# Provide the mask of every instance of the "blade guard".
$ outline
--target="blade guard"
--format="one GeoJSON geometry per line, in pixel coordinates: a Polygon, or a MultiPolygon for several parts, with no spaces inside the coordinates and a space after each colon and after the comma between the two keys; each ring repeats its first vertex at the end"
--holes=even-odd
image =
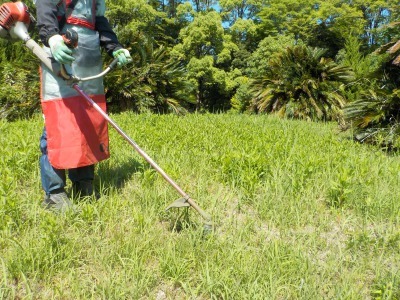
{"type": "Polygon", "coordinates": [[[165,210],[167,211],[172,208],[179,208],[186,207],[190,207],[190,204],[186,201],[188,200],[184,198],[180,198],[176,200],[168,206],[165,210]]]}

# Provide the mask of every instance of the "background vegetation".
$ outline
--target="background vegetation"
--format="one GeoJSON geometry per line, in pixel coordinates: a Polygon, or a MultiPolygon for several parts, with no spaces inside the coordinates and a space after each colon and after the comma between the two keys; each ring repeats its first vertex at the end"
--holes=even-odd
{"type": "Polygon", "coordinates": [[[361,145],[349,139],[349,134],[338,134],[336,124],[285,120],[272,116],[209,114],[192,114],[185,116],[124,113],[111,116],[152,157],[213,217],[216,232],[204,237],[202,219],[194,210],[171,210],[165,213],[165,208],[179,196],[114,130],[110,131],[112,158],[97,165],[96,185],[102,196],[97,202],[74,201],[76,210],[66,215],[56,215],[39,207],[43,197],[40,185],[37,142],[43,121],[39,116],[30,121],[0,122],[0,162],[2,179],[0,185],[0,299],[302,299],[400,299],[399,221],[400,203],[399,157],[386,155],[376,147],[361,145]]]}
{"type": "MultiPolygon", "coordinates": [[[[393,0],[348,1],[344,0],[321,1],[301,0],[219,0],[168,1],[162,0],[119,0],[107,2],[108,8],[107,15],[122,44],[130,50],[134,58],[134,63],[106,78],[107,93],[110,108],[115,112],[129,110],[138,112],[151,111],[159,113],[171,112],[180,113],[198,111],[216,112],[229,110],[246,111],[257,113],[277,113],[285,117],[311,120],[338,121],[344,129],[354,126],[359,141],[373,141],[392,148],[398,147],[398,133],[397,93],[399,68],[392,63],[398,53],[398,47],[390,48],[400,37],[399,3],[393,0]]],[[[0,118],[15,119],[28,117],[40,110],[38,86],[37,59],[19,44],[0,41],[3,50],[0,59],[0,118]]],[[[35,8],[31,0],[25,2],[35,14],[35,8]]]]}

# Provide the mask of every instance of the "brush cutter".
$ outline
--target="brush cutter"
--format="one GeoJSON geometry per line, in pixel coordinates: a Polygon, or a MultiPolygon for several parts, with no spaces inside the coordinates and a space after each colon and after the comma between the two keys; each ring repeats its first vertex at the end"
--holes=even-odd
{"type": "MultiPolygon", "coordinates": [[[[0,37],[6,39],[13,41],[18,40],[22,40],[25,44],[40,60],[54,74],[63,78],[75,90],[121,135],[155,170],[183,197],[175,201],[166,208],[166,210],[173,208],[192,207],[202,216],[205,221],[204,226],[204,230],[208,232],[212,230],[212,221],[210,216],[196,204],[194,200],[179,187],[177,183],[168,176],[161,167],[134,142],[100,107],[97,103],[93,100],[79,87],[78,82],[86,81],[101,77],[105,75],[117,65],[118,60],[114,59],[110,65],[105,70],[99,74],[94,76],[84,78],[80,78],[70,74],[63,65],[61,71],[56,74],[53,67],[54,61],[48,57],[48,55],[30,36],[28,32],[28,27],[35,21],[29,12],[28,8],[23,2],[17,2],[13,3],[5,3],[0,6],[0,37]]],[[[70,31],[64,37],[65,44],[73,45],[77,43],[77,35],[70,31]]]]}

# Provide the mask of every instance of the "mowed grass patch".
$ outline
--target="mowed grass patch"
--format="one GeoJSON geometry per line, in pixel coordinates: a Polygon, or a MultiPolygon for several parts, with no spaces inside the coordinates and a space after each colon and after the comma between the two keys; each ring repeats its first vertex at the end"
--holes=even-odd
{"type": "Polygon", "coordinates": [[[348,136],[338,132],[335,123],[313,123],[284,120],[270,116],[196,114],[184,116],[123,113],[111,116],[129,136],[213,218],[214,232],[206,237],[203,233],[203,219],[192,209],[173,209],[165,212],[166,207],[180,196],[114,129],[110,128],[110,142],[111,158],[96,167],[96,186],[102,197],[97,201],[75,201],[75,210],[65,215],[56,215],[40,208],[43,195],[40,185],[38,142],[44,121],[39,117],[29,121],[8,122],[0,121],[0,173],[0,298],[11,299],[257,299],[400,299],[399,254],[400,238],[399,225],[400,191],[398,155],[388,155],[376,148],[354,143],[348,136]]]}

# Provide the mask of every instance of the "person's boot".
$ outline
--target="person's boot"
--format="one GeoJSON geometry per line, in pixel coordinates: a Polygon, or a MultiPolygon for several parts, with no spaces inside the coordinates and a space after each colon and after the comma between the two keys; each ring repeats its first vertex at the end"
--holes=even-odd
{"type": "Polygon", "coordinates": [[[42,201],[42,206],[46,209],[51,210],[55,212],[64,213],[71,208],[72,208],[72,203],[68,197],[68,196],[64,190],[63,189],[58,191],[52,192],[46,196],[43,202],[42,201]]]}
{"type": "Polygon", "coordinates": [[[98,196],[94,189],[92,180],[82,180],[80,181],[74,182],[72,185],[72,189],[74,197],[80,198],[91,197],[95,197],[96,200],[100,197],[98,196]]]}

